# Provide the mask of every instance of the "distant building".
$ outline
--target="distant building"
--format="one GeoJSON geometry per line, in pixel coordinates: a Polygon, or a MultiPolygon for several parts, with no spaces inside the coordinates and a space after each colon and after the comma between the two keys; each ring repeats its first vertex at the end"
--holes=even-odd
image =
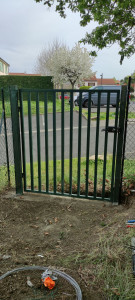
{"type": "Polygon", "coordinates": [[[96,76],[92,76],[94,77],[88,79],[84,79],[84,86],[92,86],[107,85],[120,85],[120,81],[113,78],[112,79],[110,78],[105,78],[107,79],[103,78],[96,78],[96,76]]]}
{"type": "Polygon", "coordinates": [[[0,75],[8,75],[9,73],[9,67],[10,65],[5,61],[1,58],[0,59],[0,75]]]}
{"type": "Polygon", "coordinates": [[[41,74],[34,74],[20,73],[9,73],[9,75],[16,76],[41,76],[41,74]]]}

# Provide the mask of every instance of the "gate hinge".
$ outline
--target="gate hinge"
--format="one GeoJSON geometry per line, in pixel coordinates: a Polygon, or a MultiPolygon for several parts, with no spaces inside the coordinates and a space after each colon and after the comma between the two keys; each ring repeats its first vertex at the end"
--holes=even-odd
{"type": "Polygon", "coordinates": [[[109,133],[121,133],[121,131],[122,131],[120,127],[109,126],[106,128],[101,130],[104,131],[105,131],[109,133]]]}

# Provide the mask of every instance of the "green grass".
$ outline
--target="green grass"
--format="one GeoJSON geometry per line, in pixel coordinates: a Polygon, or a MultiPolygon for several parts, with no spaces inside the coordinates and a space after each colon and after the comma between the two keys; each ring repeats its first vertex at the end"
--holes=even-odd
{"type": "MultiPolygon", "coordinates": [[[[11,116],[10,102],[8,101],[5,102],[6,116],[7,118],[11,116]]],[[[23,111],[24,115],[28,115],[28,103],[27,101],[23,101],[23,111]]],[[[35,115],[36,113],[36,103],[35,101],[31,101],[31,111],[32,115],[35,115]]],[[[57,99],[56,102],[56,112],[61,112],[61,100],[57,99]]],[[[52,101],[48,101],[48,113],[52,113],[53,111],[53,105],[52,101]]],[[[44,103],[45,102],[41,101],[39,103],[40,114],[43,114],[44,112],[44,103]]],[[[64,107],[65,111],[70,111],[70,106],[68,100],[65,100],[64,103],[65,103],[64,107]]],[[[0,100],[0,112],[2,112],[2,103],[0,100]]]]}
{"type": "MultiPolygon", "coordinates": [[[[77,165],[78,161],[76,157],[73,160],[73,168],[72,179],[73,185],[77,185],[77,165]]],[[[82,157],[81,162],[81,184],[85,184],[86,163],[86,159],[82,157]]],[[[98,162],[98,178],[97,183],[101,184],[103,176],[103,161],[99,159],[98,162]]],[[[69,184],[69,160],[65,158],[65,166],[64,164],[65,171],[64,178],[65,184],[69,184]]],[[[61,183],[61,161],[57,160],[56,166],[57,180],[57,184],[61,183]]],[[[92,160],[90,160],[89,165],[89,178],[92,182],[94,178],[94,172],[95,162],[92,160]]],[[[53,184],[53,161],[49,161],[49,178],[50,186],[54,185],[53,184]]],[[[38,184],[38,166],[37,162],[34,162],[34,184],[37,188],[38,184]]],[[[111,172],[112,160],[110,157],[107,161],[107,177],[110,183],[111,177],[111,172]]],[[[41,166],[42,182],[44,186],[46,184],[45,171],[45,162],[41,162],[41,166]]],[[[31,181],[30,172],[30,164],[27,164],[26,170],[27,174],[27,181],[28,187],[30,184],[30,179],[31,181]]]]}
{"type": "MultiPolygon", "coordinates": [[[[8,185],[8,178],[7,167],[5,166],[0,166],[0,191],[4,190],[8,185]]],[[[15,188],[15,178],[14,167],[12,164],[10,167],[10,187],[15,188]]]]}
{"type": "MultiPolygon", "coordinates": [[[[124,171],[124,181],[125,187],[128,187],[131,183],[135,184],[135,160],[125,160],[124,171]]],[[[110,155],[107,160],[106,171],[106,179],[107,179],[106,183],[107,187],[110,187],[111,182],[112,162],[112,158],[110,155]]],[[[6,167],[0,167],[0,190],[2,190],[7,184],[7,171],[6,167]]],[[[103,174],[103,160],[99,159],[98,158],[97,178],[97,182],[98,186],[102,186],[103,174]]],[[[73,185],[77,186],[77,174],[78,162],[77,158],[73,158],[73,168],[72,179],[73,185]]],[[[81,185],[85,184],[86,164],[86,160],[85,158],[81,158],[81,185]]],[[[65,185],[69,185],[69,160],[65,158],[64,165],[65,171],[64,175],[64,179],[65,185]]],[[[89,179],[93,184],[94,179],[95,163],[92,159],[89,162],[89,179]]],[[[41,172],[42,186],[42,190],[46,189],[45,188],[46,181],[45,168],[45,162],[41,162],[41,172]]],[[[56,166],[57,180],[57,184],[58,186],[61,182],[61,161],[57,160],[56,166]]],[[[33,166],[34,170],[34,184],[35,188],[38,187],[38,163],[34,162],[33,166]]],[[[49,181],[50,187],[53,186],[53,161],[49,160],[49,181]]],[[[29,188],[31,184],[30,165],[31,164],[27,163],[26,168],[27,185],[29,188]]],[[[15,187],[14,171],[14,167],[10,165],[11,183],[11,187],[15,187]]]]}
{"type": "MultiPolygon", "coordinates": [[[[132,229],[129,233],[128,231],[126,237],[124,229],[123,231],[113,227],[108,233],[101,235],[99,243],[99,249],[95,253],[95,257],[92,257],[89,262],[95,262],[95,275],[97,279],[100,283],[105,293],[109,298],[107,299],[114,299],[112,300],[123,299],[129,300],[135,299],[135,295],[134,282],[131,267],[132,269],[131,262],[131,250],[127,249],[127,245],[130,245],[131,238],[135,235],[132,229]]],[[[118,220],[114,217],[114,221],[118,223],[118,220]]]]}
{"type": "MultiPolygon", "coordinates": [[[[106,120],[106,112],[101,112],[100,115],[100,120],[106,120]]],[[[133,112],[129,112],[128,117],[128,119],[135,119],[135,113],[133,112]]],[[[82,109],[82,113],[87,119],[88,117],[88,111],[86,109],[82,109]]],[[[109,116],[110,121],[111,119],[115,119],[115,112],[111,112],[110,111],[109,116]]],[[[95,118],[96,120],[97,114],[95,113],[91,113],[91,117],[95,118]]]]}
{"type": "Polygon", "coordinates": [[[104,299],[115,300],[131,300],[135,299],[135,294],[134,281],[132,273],[131,249],[127,247],[131,243],[131,239],[134,235],[134,229],[129,231],[125,230],[121,230],[118,225],[119,221],[118,217],[114,216],[114,220],[112,224],[108,224],[108,229],[100,231],[99,235],[99,239],[98,246],[96,242],[94,247],[91,248],[89,253],[86,251],[78,252],[74,254],[71,254],[62,260],[63,266],[67,267],[75,265],[81,266],[81,270],[83,275],[83,280],[89,283],[89,274],[92,275],[92,279],[90,283],[91,287],[95,290],[101,291],[102,298],[104,294],[104,299]]]}
{"type": "MultiPolygon", "coordinates": [[[[106,120],[106,113],[105,112],[101,112],[100,115],[100,120],[106,120]]],[[[82,109],[82,113],[87,119],[88,117],[88,111],[86,109],[82,109]]],[[[115,112],[110,112],[109,115],[109,119],[115,119],[115,112]]],[[[91,113],[91,118],[95,118],[96,120],[97,114],[98,113],[91,113]]],[[[135,118],[135,113],[134,116],[135,118]]]]}
{"type": "MultiPolygon", "coordinates": [[[[10,117],[11,115],[10,106],[10,102],[8,101],[5,102],[6,113],[6,117],[10,117]]],[[[28,105],[27,101],[23,101],[23,111],[24,115],[28,115],[28,105]]],[[[36,103],[35,101],[31,101],[31,109],[32,115],[35,115],[36,113],[36,103]]],[[[61,112],[61,100],[57,99],[56,102],[56,112],[61,112]]],[[[52,101],[48,101],[48,113],[52,113],[53,111],[53,105],[52,101]]],[[[70,111],[70,107],[68,99],[63,102],[65,103],[64,107],[65,111],[70,111]]],[[[40,110],[40,114],[43,114],[44,112],[44,103],[45,102],[41,101],[39,103],[40,110]]],[[[106,114],[105,112],[101,112],[100,115],[100,120],[106,120],[106,114]]],[[[82,113],[87,119],[88,117],[88,112],[86,109],[82,108],[82,113]]],[[[135,113],[133,112],[129,112],[128,118],[130,119],[135,118],[135,113]]],[[[115,112],[110,112],[109,115],[109,119],[115,119],[115,112]]],[[[91,117],[96,119],[97,115],[96,113],[91,113],[91,117]]],[[[0,113],[2,110],[2,103],[0,100],[0,113]]],[[[74,111],[79,111],[79,107],[74,107],[74,111]]]]}

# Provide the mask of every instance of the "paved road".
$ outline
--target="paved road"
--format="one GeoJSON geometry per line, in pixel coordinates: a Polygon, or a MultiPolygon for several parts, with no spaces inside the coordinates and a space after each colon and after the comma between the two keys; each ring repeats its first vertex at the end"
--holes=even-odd
{"type": "MultiPolygon", "coordinates": [[[[69,112],[65,112],[65,127],[64,134],[65,132],[64,153],[64,157],[69,158],[70,133],[70,117],[69,112]]],[[[78,156],[78,118],[79,114],[76,112],[74,112],[73,119],[73,156],[74,158],[78,156]]],[[[56,154],[57,159],[61,159],[61,114],[57,112],[56,121],[56,143],[57,147],[56,154]]],[[[48,143],[49,147],[49,159],[53,160],[53,125],[52,114],[48,114],[48,123],[49,139],[48,143]]],[[[82,130],[81,135],[82,139],[81,156],[84,157],[86,156],[86,152],[87,130],[87,120],[82,116],[82,130]]],[[[40,129],[41,135],[40,133],[41,145],[41,159],[45,161],[45,132],[44,119],[42,115],[40,117],[40,129]]],[[[92,121],[91,123],[90,138],[91,136],[90,145],[90,155],[95,155],[96,129],[96,121],[92,121]]],[[[33,144],[33,157],[34,161],[37,161],[37,139],[36,122],[36,118],[34,115],[32,118],[33,144]]],[[[101,120],[100,124],[99,135],[99,148],[98,153],[103,155],[104,151],[104,142],[105,134],[102,130],[105,126],[105,122],[101,120]]],[[[25,119],[25,138],[26,156],[26,160],[29,161],[29,139],[28,122],[26,117],[25,119]]],[[[109,134],[108,139],[108,154],[112,153],[113,149],[113,140],[114,134],[109,134]]],[[[114,120],[111,120],[109,125],[114,125],[114,120]]]]}
{"type": "MultiPolygon", "coordinates": [[[[64,155],[65,159],[69,157],[70,133],[70,117],[69,112],[65,112],[65,130],[64,155]]],[[[73,119],[73,157],[78,157],[78,118],[79,114],[76,112],[74,112],[73,119]]],[[[56,143],[57,147],[56,156],[57,159],[61,159],[61,113],[57,113],[56,118],[56,143]]],[[[52,114],[48,114],[48,129],[49,133],[48,137],[49,139],[48,143],[49,149],[49,159],[52,160],[53,158],[53,123],[52,114]]],[[[44,119],[43,115],[40,115],[40,129],[41,151],[41,158],[44,162],[45,158],[45,132],[44,119]]],[[[87,120],[82,116],[82,130],[81,135],[82,139],[81,156],[84,157],[86,156],[87,126],[87,120]]],[[[96,131],[96,121],[91,121],[90,140],[90,156],[95,155],[96,131]]],[[[33,147],[33,157],[34,161],[37,161],[37,139],[36,120],[36,116],[32,116],[32,125],[33,147]]],[[[105,132],[101,130],[105,127],[105,121],[100,121],[99,136],[99,143],[98,154],[104,154],[104,148],[105,132]]],[[[28,119],[26,116],[24,120],[25,129],[25,133],[26,161],[28,162],[30,161],[29,148],[29,136],[28,123],[28,119]]],[[[131,148],[131,139],[130,133],[127,137],[127,147],[128,157],[133,152],[135,152],[135,146],[133,142],[131,148]],[[129,143],[130,147],[128,148],[129,143]],[[130,143],[128,142],[130,139],[130,143]]],[[[111,154],[113,151],[113,142],[114,134],[109,132],[108,137],[108,154],[111,154]]],[[[1,135],[1,143],[3,146],[3,150],[1,151],[2,155],[0,157],[0,163],[7,160],[6,159],[4,140],[4,136],[1,135]]],[[[10,124],[8,132],[8,139],[10,146],[11,144],[10,150],[12,146],[11,126],[10,124]]],[[[128,132],[131,133],[130,126],[132,126],[132,132],[135,133],[135,122],[128,123],[128,132]]],[[[13,164],[13,155],[11,150],[10,152],[10,160],[13,164]]],[[[113,126],[115,121],[111,119],[109,125],[113,126]]],[[[135,157],[135,153],[134,153],[134,157],[135,157]]]]}

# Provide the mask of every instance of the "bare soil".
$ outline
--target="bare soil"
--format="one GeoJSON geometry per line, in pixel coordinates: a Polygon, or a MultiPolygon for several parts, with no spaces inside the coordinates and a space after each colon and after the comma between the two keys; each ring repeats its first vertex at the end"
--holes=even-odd
{"type": "MultiPolygon", "coordinates": [[[[107,299],[106,295],[98,284],[94,275],[93,268],[90,264],[84,264],[83,262],[88,254],[95,248],[99,248],[99,238],[100,234],[110,230],[121,223],[120,230],[121,232],[125,230],[125,223],[127,219],[135,215],[135,205],[133,199],[129,206],[125,205],[115,206],[105,202],[58,197],[35,194],[26,194],[17,197],[13,191],[9,191],[0,196],[0,276],[10,270],[25,266],[41,266],[50,267],[65,272],[74,278],[81,288],[84,300],[103,300],[107,299]]],[[[17,291],[17,298],[10,295],[12,280],[5,282],[1,279],[1,290],[0,299],[28,299],[20,297],[17,291]],[[2,287],[5,284],[5,289],[2,287]]],[[[73,299],[65,284],[65,294],[60,299],[73,299]]],[[[24,279],[19,278],[18,289],[24,288],[24,279]]]]}

